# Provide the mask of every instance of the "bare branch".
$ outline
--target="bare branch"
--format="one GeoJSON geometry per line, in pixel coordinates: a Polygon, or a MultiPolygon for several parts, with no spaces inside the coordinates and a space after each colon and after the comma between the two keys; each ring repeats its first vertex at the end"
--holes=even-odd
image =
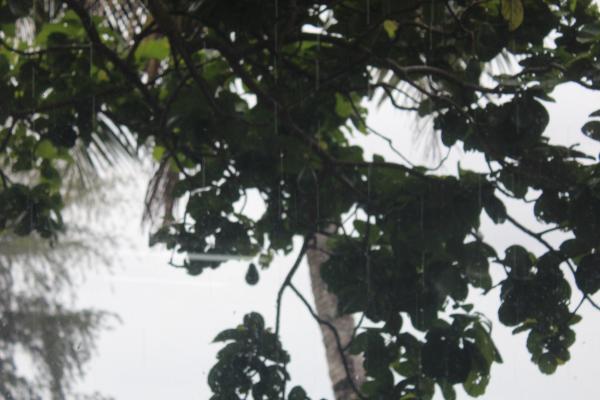
{"type": "Polygon", "coordinates": [[[311,315],[319,324],[327,326],[332,332],[334,336],[336,343],[337,348],[343,363],[344,369],[346,373],[347,377],[353,391],[361,399],[366,399],[358,389],[355,384],[346,358],[343,346],[342,346],[338,331],[333,324],[325,320],[320,318],[313,309],[311,305],[298,289],[291,283],[288,283],[290,287],[306,307],[311,315]]]}
{"type": "Polygon", "coordinates": [[[296,259],[296,260],[287,275],[278,291],[276,306],[276,319],[275,334],[279,336],[280,325],[281,303],[283,294],[286,288],[291,285],[291,281],[301,262],[308,248],[308,241],[309,243],[308,236],[304,238],[303,244],[296,259]]]}

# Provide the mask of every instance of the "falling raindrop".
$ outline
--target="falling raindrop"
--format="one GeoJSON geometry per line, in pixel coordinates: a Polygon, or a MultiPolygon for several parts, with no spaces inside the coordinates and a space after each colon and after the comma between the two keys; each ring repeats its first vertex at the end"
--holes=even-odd
{"type": "MultiPolygon", "coordinates": [[[[91,125],[92,133],[94,133],[96,129],[96,99],[95,92],[92,87],[91,104],[91,125]]],[[[89,69],[89,74],[90,82],[93,84],[93,46],[91,42],[89,44],[89,62],[90,60],[89,69]]]]}
{"type": "Polygon", "coordinates": [[[320,82],[320,66],[319,62],[320,50],[320,41],[321,31],[319,27],[319,31],[317,35],[317,54],[315,58],[315,88],[317,92],[319,90],[320,82]]]}
{"type": "Polygon", "coordinates": [[[279,134],[279,119],[278,121],[279,116],[278,114],[279,112],[278,107],[279,109],[279,105],[276,101],[274,104],[274,130],[275,136],[278,136],[279,134]]]}
{"type": "Polygon", "coordinates": [[[370,11],[371,7],[370,6],[370,0],[366,0],[366,23],[368,27],[370,24],[370,11]]]}
{"type": "Polygon", "coordinates": [[[511,189],[513,192],[514,194],[515,186],[515,173],[511,173],[511,189]]]}
{"type": "MultiPolygon", "coordinates": [[[[425,289],[425,253],[423,249],[421,251],[421,257],[420,264],[417,271],[419,278],[419,290],[416,291],[417,295],[418,319],[419,323],[423,323],[423,314],[424,310],[422,304],[420,296],[422,295],[425,289]]],[[[420,197],[420,210],[419,214],[420,222],[421,246],[423,246],[424,238],[424,195],[420,197]]]]}
{"type": "Polygon", "coordinates": [[[282,191],[284,183],[283,170],[283,160],[284,156],[281,142],[278,137],[279,135],[279,106],[276,101],[274,104],[274,133],[278,141],[279,147],[279,179],[277,185],[277,205],[278,209],[277,213],[280,220],[283,219],[282,191]]]}
{"type": "Polygon", "coordinates": [[[296,184],[296,188],[294,198],[294,213],[295,223],[298,224],[298,203],[299,191],[297,181],[296,184]]]}
{"type": "Polygon", "coordinates": [[[514,269],[514,266],[516,266],[516,253],[518,252],[514,251],[512,253],[512,265],[514,269]]]}
{"type": "MultiPolygon", "coordinates": [[[[367,310],[372,303],[371,276],[371,265],[370,252],[371,246],[369,236],[365,240],[367,244],[365,251],[366,265],[366,272],[367,294],[367,310]]],[[[369,164],[367,172],[367,224],[371,223],[370,207],[371,197],[371,178],[372,166],[373,165],[369,164]]]]}
{"type": "Polygon", "coordinates": [[[32,83],[31,81],[32,89],[32,107],[34,111],[33,115],[32,116],[32,128],[35,132],[35,110],[37,105],[36,96],[36,69],[34,65],[32,65],[32,73],[31,77],[32,83]]]}
{"type": "Polygon", "coordinates": [[[275,17],[274,32],[274,78],[276,84],[278,81],[278,28],[279,10],[278,1],[280,0],[274,0],[275,17]]]}
{"type": "Polygon", "coordinates": [[[515,122],[516,132],[518,136],[520,132],[520,110],[519,101],[517,101],[515,105],[515,122]]]}
{"type": "Polygon", "coordinates": [[[372,299],[371,276],[371,268],[370,249],[370,245],[367,238],[367,247],[365,253],[365,261],[367,292],[367,305],[366,309],[368,310],[373,302],[372,299]]]}
{"type": "Polygon", "coordinates": [[[385,14],[389,14],[391,11],[391,5],[390,0],[386,0],[384,3],[384,12],[385,14]]]}
{"type": "Polygon", "coordinates": [[[424,196],[421,196],[420,199],[420,226],[421,238],[424,239],[424,196]]]}
{"type": "Polygon", "coordinates": [[[368,68],[367,67],[366,72],[367,88],[366,86],[367,91],[366,94],[368,98],[371,98],[372,95],[371,90],[372,92],[371,83],[371,74],[368,68]]]}
{"type": "Polygon", "coordinates": [[[312,168],[310,170],[314,180],[315,186],[315,197],[316,205],[315,203],[316,213],[316,228],[317,232],[319,230],[320,212],[320,192],[318,176],[312,168]]]}
{"type": "Polygon", "coordinates": [[[202,183],[202,187],[205,188],[206,186],[206,163],[204,157],[201,157],[201,165],[202,183]]]}
{"type": "Polygon", "coordinates": [[[371,180],[372,166],[373,165],[369,164],[367,172],[367,207],[370,208],[371,196],[371,180]]]}
{"type": "MultiPolygon", "coordinates": [[[[320,214],[320,194],[319,181],[318,176],[315,171],[311,167],[311,173],[313,177],[315,185],[315,197],[316,205],[315,203],[316,211],[316,227],[317,231],[319,230],[320,214]]],[[[321,122],[319,119],[317,122],[317,140],[321,141],[321,122]]]]}
{"type": "Polygon", "coordinates": [[[435,11],[434,10],[434,6],[435,2],[431,2],[430,4],[429,27],[430,27],[428,32],[429,40],[429,49],[430,53],[432,52],[433,48],[433,31],[434,15],[435,11]]]}
{"type": "Polygon", "coordinates": [[[482,190],[481,179],[481,175],[478,174],[477,176],[478,194],[478,205],[480,209],[482,205],[482,190]]]}
{"type": "Polygon", "coordinates": [[[285,181],[284,180],[284,154],[282,150],[280,150],[279,155],[280,164],[279,167],[280,176],[278,188],[278,214],[280,219],[284,219],[283,211],[282,194],[284,186],[285,181]]]}
{"type": "MultiPolygon", "coordinates": [[[[32,114],[32,130],[35,131],[35,122],[36,98],[35,94],[36,92],[36,70],[34,65],[32,65],[31,85],[32,87],[32,108],[34,112],[32,114]]],[[[33,204],[30,199],[28,204],[29,212],[29,218],[30,230],[32,230],[34,226],[33,219],[33,204]]],[[[33,148],[30,149],[32,159],[33,157],[33,148]]]]}

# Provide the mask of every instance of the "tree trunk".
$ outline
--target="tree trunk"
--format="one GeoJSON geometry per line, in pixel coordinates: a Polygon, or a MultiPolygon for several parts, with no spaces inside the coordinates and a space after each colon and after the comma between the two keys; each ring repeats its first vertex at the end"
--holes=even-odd
{"type": "MultiPolygon", "coordinates": [[[[328,291],[327,287],[320,274],[321,267],[328,259],[326,243],[326,236],[317,234],[313,240],[314,245],[308,249],[307,254],[312,289],[315,301],[317,315],[322,319],[331,323],[337,330],[342,346],[346,346],[351,340],[355,324],[352,315],[342,315],[338,313],[336,296],[328,291]]],[[[336,400],[345,400],[356,399],[357,397],[349,381],[333,332],[328,326],[320,324],[326,355],[330,379],[332,383],[334,394],[336,400]]],[[[352,379],[356,387],[360,388],[365,379],[365,373],[362,363],[362,356],[356,356],[344,351],[344,357],[348,366],[352,379]]]]}

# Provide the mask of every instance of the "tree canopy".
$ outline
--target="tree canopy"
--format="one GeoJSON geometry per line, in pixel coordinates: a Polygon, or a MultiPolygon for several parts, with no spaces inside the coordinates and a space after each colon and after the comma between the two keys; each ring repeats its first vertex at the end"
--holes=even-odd
{"type": "MultiPolygon", "coordinates": [[[[544,133],[549,120],[546,104],[557,86],[571,81],[585,90],[600,90],[600,14],[591,0],[187,0],[120,1],[120,10],[129,20],[127,27],[118,17],[102,18],[93,13],[93,1],[65,0],[50,7],[43,1],[0,0],[0,229],[23,236],[34,232],[56,242],[65,228],[61,217],[63,185],[60,169],[76,161],[81,149],[93,147],[110,161],[109,146],[134,155],[139,147],[150,148],[158,169],[154,190],[168,191],[184,205],[183,216],[167,214],[149,241],[186,254],[238,254],[253,257],[266,269],[276,253],[293,251],[293,237],[304,237],[299,261],[317,232],[328,236],[329,257],[322,274],[344,313],[360,313],[380,327],[360,331],[349,346],[352,352],[364,355],[367,382],[353,390],[360,399],[431,399],[437,384],[446,399],[455,399],[454,385],[461,384],[470,396],[483,395],[494,363],[502,362],[485,316],[475,312],[465,300],[472,289],[488,292],[497,284],[502,288],[498,312],[502,323],[528,335],[527,349],[542,372],[550,374],[569,360],[578,308],[584,301],[597,308],[591,297],[600,287],[600,171],[594,154],[550,143],[544,133]],[[421,166],[394,162],[377,155],[367,159],[350,138],[351,134],[378,135],[367,125],[366,101],[390,101],[395,108],[431,120],[445,147],[456,145],[483,155],[489,168],[485,173],[461,169],[457,175],[444,175],[421,166]],[[537,255],[517,242],[499,255],[478,233],[482,212],[497,224],[511,223],[541,244],[547,251],[537,255]],[[508,198],[534,203],[534,217],[549,228],[537,233],[512,216],[503,201],[508,198]],[[252,219],[238,206],[251,191],[258,191],[265,204],[264,214],[252,219]],[[543,236],[552,229],[571,234],[559,247],[553,247],[543,236]],[[496,283],[489,272],[492,265],[503,268],[505,277],[496,283]],[[571,304],[572,291],[581,292],[582,303],[571,304]],[[18,180],[22,172],[35,176],[35,180],[18,180]],[[351,220],[354,229],[349,233],[344,219],[351,220]]],[[[308,399],[302,388],[288,386],[287,356],[279,337],[280,297],[274,329],[269,329],[259,314],[248,314],[239,327],[223,331],[215,340],[227,342],[208,378],[215,399],[238,399],[249,393],[256,399],[308,399]]],[[[223,261],[190,256],[179,266],[195,276],[223,261]]],[[[578,133],[600,141],[600,109],[578,133]]],[[[298,260],[281,286],[303,296],[291,283],[298,260]]],[[[246,276],[249,284],[258,280],[258,269],[252,263],[246,276]]],[[[100,162],[84,152],[91,164],[100,162]]]]}

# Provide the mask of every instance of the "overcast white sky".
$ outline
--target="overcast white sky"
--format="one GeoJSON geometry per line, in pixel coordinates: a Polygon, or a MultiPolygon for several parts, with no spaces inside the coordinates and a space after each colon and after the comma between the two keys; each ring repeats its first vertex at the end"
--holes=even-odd
{"type": "MultiPolygon", "coordinates": [[[[112,229],[133,244],[114,249],[113,273],[103,272],[89,275],[87,283],[80,290],[79,305],[114,311],[122,317],[122,324],[103,334],[99,341],[99,352],[90,364],[82,390],[98,390],[119,400],[138,399],[152,400],[167,399],[209,399],[210,393],[205,379],[221,344],[210,344],[215,335],[223,329],[237,325],[245,313],[253,310],[261,312],[273,326],[276,292],[293,261],[293,256],[276,258],[270,270],[263,272],[259,284],[252,288],[243,282],[247,262],[229,262],[216,271],[208,271],[197,278],[166,265],[170,254],[159,249],[147,249],[147,235],[139,230],[140,210],[128,206],[109,217],[112,229]]],[[[530,361],[525,345],[526,335],[511,336],[510,330],[497,322],[498,290],[485,297],[473,295],[472,300],[478,309],[490,317],[494,323],[494,337],[504,359],[504,364],[493,368],[491,382],[484,398],[494,400],[514,399],[598,399],[597,379],[600,350],[600,315],[586,305],[580,310],[585,319],[576,327],[577,342],[572,348],[572,359],[552,376],[543,376],[530,361]]],[[[313,399],[332,398],[318,327],[301,304],[289,292],[285,298],[282,325],[283,343],[292,355],[291,371],[293,383],[302,385],[313,399]]],[[[596,156],[600,150],[600,146],[577,133],[590,112],[600,108],[600,93],[585,92],[573,86],[564,86],[556,94],[557,103],[548,105],[552,117],[547,133],[555,143],[572,144],[575,140],[596,156]]],[[[413,125],[404,117],[385,107],[378,112],[372,111],[370,124],[393,139],[397,147],[416,162],[423,158],[423,150],[414,145],[413,125]]],[[[507,225],[494,226],[484,217],[482,232],[486,239],[502,254],[507,246],[518,243],[540,252],[539,246],[507,225]]],[[[446,172],[453,172],[459,159],[463,168],[481,169],[481,159],[453,150],[446,172]]],[[[508,202],[509,212],[532,227],[537,226],[527,206],[508,202]]],[[[371,138],[358,140],[368,149],[395,159],[384,142],[371,138]]],[[[140,172],[138,185],[129,184],[131,204],[142,204],[144,185],[143,176],[140,172]]],[[[307,268],[304,264],[294,280],[297,286],[310,294],[307,268]]],[[[560,242],[560,236],[553,236],[553,243],[560,242]]],[[[470,398],[461,392],[459,399],[470,398]]]]}

